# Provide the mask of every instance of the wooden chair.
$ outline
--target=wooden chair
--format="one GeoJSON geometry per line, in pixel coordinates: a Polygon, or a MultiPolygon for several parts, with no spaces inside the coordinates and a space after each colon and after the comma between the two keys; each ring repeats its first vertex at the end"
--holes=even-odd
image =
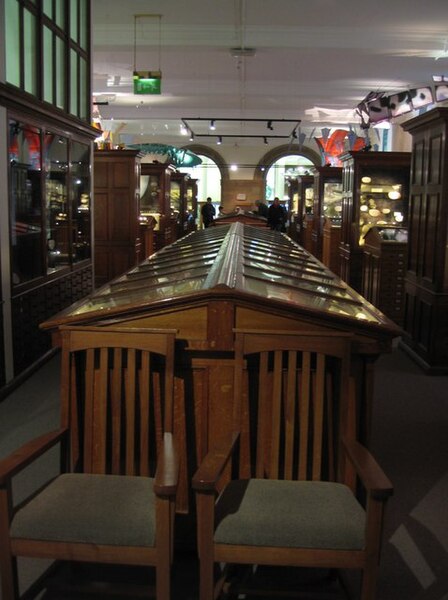
{"type": "Polygon", "coordinates": [[[361,600],[372,600],[375,596],[375,583],[379,560],[383,507],[392,490],[391,484],[367,450],[355,440],[356,421],[354,395],[350,388],[350,339],[343,334],[236,331],[235,346],[235,431],[226,444],[209,451],[193,478],[193,486],[196,491],[200,569],[200,600],[217,598],[225,580],[226,570],[222,569],[215,585],[216,563],[311,567],[330,569],[359,569],[362,573],[361,600]],[[357,498],[354,492],[359,481],[364,485],[366,497],[365,507],[357,498]]]}
{"type": "Polygon", "coordinates": [[[178,463],[173,441],[173,399],[175,330],[62,328],[61,428],[31,441],[0,463],[0,559],[3,600],[16,600],[19,596],[16,556],[42,557],[58,560],[156,567],[156,599],[167,600],[170,596],[170,568],[172,557],[174,506],[178,475],[178,463]],[[17,510],[13,506],[11,483],[12,477],[58,443],[61,451],[61,473],[17,510]]]}

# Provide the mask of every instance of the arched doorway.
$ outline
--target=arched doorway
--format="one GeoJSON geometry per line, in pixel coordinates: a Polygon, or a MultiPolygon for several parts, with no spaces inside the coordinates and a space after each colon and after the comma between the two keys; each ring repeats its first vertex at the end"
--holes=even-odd
{"type": "Polygon", "coordinates": [[[197,180],[198,188],[198,202],[204,202],[207,197],[211,197],[214,204],[219,205],[221,202],[221,183],[222,179],[228,179],[229,175],[227,166],[220,154],[209,147],[196,144],[185,146],[185,148],[195,153],[201,158],[202,162],[200,165],[190,168],[182,168],[182,171],[187,173],[193,178],[197,180]]]}
{"type": "Polygon", "coordinates": [[[275,148],[263,156],[256,169],[255,176],[264,179],[265,198],[268,203],[277,196],[289,211],[293,210],[294,198],[297,194],[297,178],[311,171],[313,167],[321,164],[321,159],[318,153],[309,148],[303,147],[299,149],[293,148],[289,144],[275,148]]]}

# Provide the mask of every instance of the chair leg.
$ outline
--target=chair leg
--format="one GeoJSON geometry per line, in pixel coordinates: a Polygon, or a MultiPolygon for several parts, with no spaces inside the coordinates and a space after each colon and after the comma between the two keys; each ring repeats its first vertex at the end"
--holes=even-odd
{"type": "Polygon", "coordinates": [[[200,557],[200,569],[199,596],[200,600],[214,600],[214,563],[212,557],[200,557]]]}
{"type": "Polygon", "coordinates": [[[362,573],[361,592],[361,600],[375,600],[376,588],[377,575],[378,569],[376,563],[367,567],[362,573]]]}
{"type": "Polygon", "coordinates": [[[2,600],[15,600],[19,598],[18,574],[17,569],[17,559],[8,552],[7,553],[2,550],[0,557],[0,573],[2,594],[1,596],[2,600]]]}
{"type": "Polygon", "coordinates": [[[164,563],[166,564],[158,565],[156,569],[156,600],[169,600],[170,596],[170,573],[169,562],[164,563]]]}

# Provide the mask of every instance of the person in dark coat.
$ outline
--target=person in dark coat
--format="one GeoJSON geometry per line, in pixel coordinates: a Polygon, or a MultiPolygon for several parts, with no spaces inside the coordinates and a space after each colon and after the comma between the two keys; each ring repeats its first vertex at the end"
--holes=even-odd
{"type": "Polygon", "coordinates": [[[280,231],[284,230],[285,225],[286,221],[286,214],[285,210],[281,204],[278,197],[275,197],[273,203],[269,206],[268,211],[267,221],[269,226],[271,230],[280,231]]]}
{"type": "Polygon", "coordinates": [[[257,200],[256,202],[257,210],[256,214],[263,217],[267,218],[268,216],[268,208],[266,204],[262,201],[261,200],[257,200]]]}
{"type": "Polygon", "coordinates": [[[205,228],[208,228],[213,222],[216,212],[215,208],[212,203],[212,198],[208,197],[205,204],[202,206],[201,213],[203,224],[205,228]]]}

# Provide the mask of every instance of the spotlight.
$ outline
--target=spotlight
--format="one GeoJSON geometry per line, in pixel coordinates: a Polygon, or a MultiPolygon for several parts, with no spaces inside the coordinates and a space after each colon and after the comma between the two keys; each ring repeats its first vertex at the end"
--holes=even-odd
{"type": "Polygon", "coordinates": [[[295,128],[292,132],[292,137],[295,139],[297,139],[297,132],[295,128]]]}
{"type": "Polygon", "coordinates": [[[267,137],[262,138],[264,139],[264,144],[268,144],[268,142],[267,137]]]}
{"type": "Polygon", "coordinates": [[[190,141],[194,141],[194,135],[192,131],[190,131],[190,135],[189,139],[190,141]]]}
{"type": "Polygon", "coordinates": [[[273,130],[273,127],[272,122],[270,119],[267,123],[267,128],[271,130],[273,130]]]}
{"type": "Polygon", "coordinates": [[[216,129],[215,124],[215,120],[211,120],[210,122],[209,129],[213,131],[216,129]]]}
{"type": "Polygon", "coordinates": [[[220,135],[217,139],[217,145],[221,145],[222,143],[222,138],[220,135]]]}

